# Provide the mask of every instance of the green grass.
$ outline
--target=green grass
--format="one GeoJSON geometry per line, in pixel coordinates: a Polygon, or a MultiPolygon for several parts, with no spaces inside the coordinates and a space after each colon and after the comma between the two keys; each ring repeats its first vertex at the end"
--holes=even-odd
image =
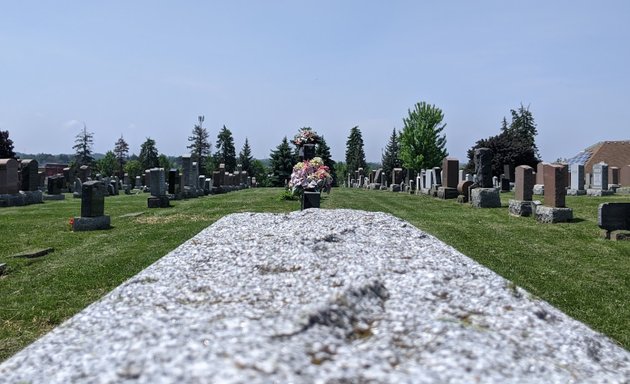
{"type": "MultiPolygon", "coordinates": [[[[48,201],[43,204],[0,209],[0,263],[7,263],[8,269],[0,279],[0,360],[5,359],[161,257],[224,215],[236,212],[286,212],[299,209],[299,201],[280,200],[282,189],[250,189],[222,195],[173,202],[172,209],[146,209],[146,195],[107,197],[105,211],[111,216],[113,229],[103,231],[75,233],[69,230],[68,221],[80,211],[80,201],[69,196],[65,201],[48,201]],[[54,252],[40,258],[27,259],[9,257],[22,252],[53,246],[54,252]]],[[[407,194],[339,188],[323,198],[322,208],[346,208],[389,212],[432,234],[527,290],[617,341],[623,347],[630,350],[630,242],[614,242],[600,239],[597,224],[597,205],[606,201],[630,201],[629,196],[595,197],[567,197],[567,205],[574,209],[575,222],[563,224],[537,224],[533,218],[510,217],[505,209],[476,209],[454,202],[407,194]]],[[[503,194],[504,207],[512,194],[503,194]]]]}

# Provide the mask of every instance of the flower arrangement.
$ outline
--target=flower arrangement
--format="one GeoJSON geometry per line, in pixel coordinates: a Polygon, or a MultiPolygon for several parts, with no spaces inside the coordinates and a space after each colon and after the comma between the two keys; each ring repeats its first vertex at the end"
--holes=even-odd
{"type": "Polygon", "coordinates": [[[325,166],[321,158],[319,157],[315,157],[312,159],[297,163],[293,168],[290,181],[289,186],[294,194],[301,194],[306,189],[311,189],[317,191],[325,191],[330,192],[333,180],[329,171],[329,167],[325,166]]]}
{"type": "Polygon", "coordinates": [[[308,127],[304,127],[299,130],[298,134],[294,136],[293,141],[292,139],[293,144],[299,147],[305,144],[318,144],[320,141],[320,136],[314,131],[308,127]]]}
{"type": "Polygon", "coordinates": [[[74,218],[70,218],[69,221],[69,229],[72,230],[74,229],[74,222],[75,222],[74,218]]]}

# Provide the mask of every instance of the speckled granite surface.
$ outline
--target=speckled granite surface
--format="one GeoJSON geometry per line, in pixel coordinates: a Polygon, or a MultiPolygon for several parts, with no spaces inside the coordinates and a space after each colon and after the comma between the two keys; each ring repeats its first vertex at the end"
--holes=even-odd
{"type": "Polygon", "coordinates": [[[522,290],[433,237],[388,214],[346,210],[310,210],[285,214],[237,214],[226,216],[0,366],[0,382],[69,383],[156,383],[167,382],[266,383],[270,382],[317,383],[371,382],[378,383],[515,383],[628,382],[630,378],[630,353],[592,330],[522,290]]]}

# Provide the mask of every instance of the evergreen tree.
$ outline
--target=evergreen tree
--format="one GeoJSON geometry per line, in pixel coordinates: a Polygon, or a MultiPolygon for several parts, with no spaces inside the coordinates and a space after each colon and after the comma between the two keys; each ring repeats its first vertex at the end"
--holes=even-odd
{"type": "Polygon", "coordinates": [[[118,176],[122,178],[124,175],[124,166],[126,162],[128,157],[129,147],[128,143],[124,139],[121,133],[121,137],[116,141],[114,149],[114,154],[118,163],[118,176]]]}
{"type": "Polygon", "coordinates": [[[290,179],[294,164],[296,163],[296,159],[290,147],[286,135],[282,141],[270,155],[271,161],[271,170],[272,174],[271,183],[272,186],[281,187],[285,186],[285,181],[290,179]]]}
{"type": "Polygon", "coordinates": [[[159,153],[156,147],[156,143],[152,138],[147,138],[145,142],[141,146],[139,157],[140,164],[141,164],[144,170],[159,167],[159,153]]]}
{"type": "Polygon", "coordinates": [[[447,124],[442,123],[443,117],[442,110],[425,102],[416,103],[414,110],[408,110],[408,117],[403,119],[404,127],[400,136],[400,156],[403,166],[409,170],[414,174],[422,169],[441,166],[443,159],[449,155],[445,148],[446,144],[446,139],[445,135],[439,136],[447,124]]]}
{"type": "Polygon", "coordinates": [[[192,143],[186,147],[191,150],[192,161],[196,161],[199,165],[200,170],[200,174],[205,174],[206,170],[211,172],[212,168],[208,169],[206,167],[207,163],[206,158],[210,156],[211,150],[211,145],[209,141],[209,135],[206,129],[201,126],[205,118],[203,115],[198,117],[198,124],[194,125],[192,135],[187,140],[192,143]]]}
{"type": "MultiPolygon", "coordinates": [[[[393,172],[393,168],[400,168],[402,165],[402,160],[400,159],[399,140],[399,136],[394,127],[388,143],[382,156],[382,169],[385,174],[387,179],[391,179],[393,172]]],[[[374,182],[381,182],[379,180],[374,182]]]]}
{"type": "Polygon", "coordinates": [[[512,170],[517,166],[522,165],[528,165],[535,168],[539,161],[538,149],[535,143],[535,135],[537,135],[537,128],[532,113],[526,108],[521,105],[518,110],[511,110],[512,120],[508,127],[505,116],[502,121],[500,132],[498,135],[483,139],[478,140],[474,146],[468,150],[468,163],[465,168],[467,172],[474,173],[474,150],[478,148],[488,148],[493,151],[492,172],[494,176],[500,176],[504,171],[504,165],[510,165],[512,170]]]}
{"type": "Polygon", "coordinates": [[[346,144],[346,150],[345,159],[347,170],[347,172],[353,173],[360,168],[367,169],[367,164],[365,158],[364,145],[361,132],[357,126],[352,128],[346,144]]]}
{"type": "Polygon", "coordinates": [[[233,172],[236,168],[236,154],[234,142],[231,131],[224,125],[217,137],[216,146],[215,161],[215,165],[217,166],[222,163],[225,164],[225,168],[227,172],[233,172]]]}
{"type": "Polygon", "coordinates": [[[72,147],[75,151],[75,163],[77,167],[84,165],[93,166],[95,162],[94,158],[92,154],[93,137],[93,133],[87,131],[85,123],[83,129],[80,133],[76,135],[75,140],[75,145],[72,147]]]}
{"type": "Polygon", "coordinates": [[[269,171],[267,167],[263,163],[263,162],[257,159],[253,159],[251,163],[251,177],[255,177],[257,182],[260,186],[267,187],[271,186],[268,176],[269,171]]]}
{"type": "Polygon", "coordinates": [[[337,180],[337,176],[335,166],[336,162],[331,158],[330,148],[327,144],[323,136],[321,136],[319,142],[316,147],[316,156],[321,158],[324,164],[329,168],[329,172],[333,179],[333,186],[338,186],[337,180]]]}
{"type": "Polygon", "coordinates": [[[13,141],[9,137],[9,130],[5,131],[0,131],[0,158],[15,158],[16,156],[14,150],[13,141]]]}
{"type": "Polygon", "coordinates": [[[248,175],[252,175],[252,166],[251,166],[253,159],[253,157],[251,153],[251,149],[248,142],[248,139],[246,138],[242,149],[239,154],[239,162],[242,166],[242,170],[248,172],[248,175]]]}

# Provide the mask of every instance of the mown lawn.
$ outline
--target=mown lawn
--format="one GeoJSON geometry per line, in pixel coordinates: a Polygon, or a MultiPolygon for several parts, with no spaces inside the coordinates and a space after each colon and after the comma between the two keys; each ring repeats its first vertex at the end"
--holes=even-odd
{"type": "MultiPolygon", "coordinates": [[[[80,211],[80,201],[68,195],[66,201],[52,201],[24,207],[0,208],[0,263],[7,263],[7,270],[0,279],[0,361],[5,359],[161,257],[224,215],[236,212],[286,212],[299,209],[299,201],[280,200],[282,189],[246,189],[227,194],[173,202],[171,209],[146,209],[147,194],[107,197],[105,212],[112,217],[111,230],[79,233],[70,232],[68,221],[80,211]],[[12,258],[14,254],[47,247],[54,247],[54,252],[39,258],[12,258]]],[[[329,195],[324,195],[321,208],[346,208],[389,212],[432,234],[527,290],[614,339],[630,350],[630,242],[612,242],[598,238],[597,209],[599,203],[607,201],[630,201],[630,196],[596,197],[567,197],[567,206],[574,208],[574,223],[543,225],[530,218],[509,217],[506,209],[473,209],[468,205],[408,194],[337,188],[329,195]]],[[[503,194],[504,207],[512,194],[503,194]]]]}

